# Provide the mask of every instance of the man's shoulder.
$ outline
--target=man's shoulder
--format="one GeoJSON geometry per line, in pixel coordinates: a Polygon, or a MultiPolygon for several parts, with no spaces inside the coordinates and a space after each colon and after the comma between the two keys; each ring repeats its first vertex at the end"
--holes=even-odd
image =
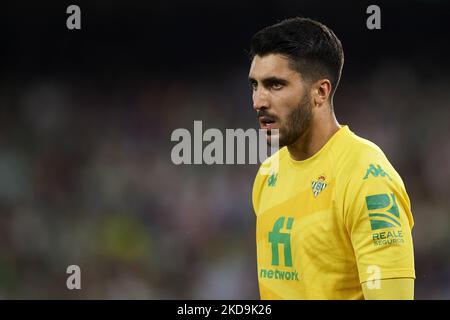
{"type": "Polygon", "coordinates": [[[281,162],[285,162],[288,156],[288,152],[287,147],[283,147],[275,152],[269,157],[264,161],[261,164],[257,172],[254,180],[253,191],[254,194],[260,192],[267,183],[266,183],[269,178],[275,181],[281,166],[282,166],[281,162]]]}
{"type": "Polygon", "coordinates": [[[286,161],[288,154],[288,152],[287,147],[282,147],[271,155],[271,156],[264,160],[261,164],[258,171],[258,174],[262,174],[265,175],[278,171],[280,164],[280,162],[282,162],[286,161]]]}
{"type": "Polygon", "coordinates": [[[403,184],[401,177],[399,175],[385,154],[379,146],[373,142],[357,135],[351,132],[334,151],[337,160],[336,166],[337,176],[341,178],[339,182],[345,184],[351,181],[354,183],[358,180],[361,184],[365,182],[371,177],[385,177],[390,181],[395,181],[403,184]]]}
{"type": "Polygon", "coordinates": [[[385,154],[379,146],[370,140],[363,138],[350,131],[338,144],[334,145],[333,152],[334,158],[338,163],[337,167],[342,167],[355,168],[360,166],[364,166],[369,162],[389,162],[385,154]]]}

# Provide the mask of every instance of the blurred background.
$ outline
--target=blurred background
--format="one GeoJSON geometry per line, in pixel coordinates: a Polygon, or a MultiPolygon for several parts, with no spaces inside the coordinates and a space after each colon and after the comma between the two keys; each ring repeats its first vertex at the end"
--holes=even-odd
{"type": "Polygon", "coordinates": [[[331,27],[343,43],[345,54],[343,77],[335,98],[335,111],[341,124],[348,124],[353,132],[378,144],[404,179],[411,200],[415,221],[416,299],[450,299],[450,120],[449,1],[378,1],[371,3],[278,0],[272,2],[231,0],[142,2],[118,1],[31,2],[2,4],[0,19],[0,290],[0,299],[95,299],[259,299],[256,270],[255,219],[251,204],[251,188],[258,165],[173,165],[170,158],[172,130],[186,128],[192,132],[194,120],[203,120],[203,128],[258,128],[247,80],[249,62],[246,53],[250,37],[262,27],[292,16],[307,16],[318,20],[331,27]],[[366,8],[370,3],[381,6],[382,30],[366,29],[366,8]],[[66,267],[72,264],[80,265],[82,290],[69,291],[66,287],[66,267]],[[81,7],[81,30],[71,31],[66,28],[66,9],[72,3],[81,7]]]}

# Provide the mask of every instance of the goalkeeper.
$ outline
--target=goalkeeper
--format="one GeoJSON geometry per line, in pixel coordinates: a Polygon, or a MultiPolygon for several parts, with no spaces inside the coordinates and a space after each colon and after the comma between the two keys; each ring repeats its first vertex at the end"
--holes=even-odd
{"type": "Polygon", "coordinates": [[[333,97],[340,80],[344,58],[341,42],[331,30],[319,22],[305,18],[293,18],[263,29],[255,34],[251,40],[249,81],[252,89],[253,106],[256,111],[261,128],[268,131],[267,139],[269,144],[277,140],[281,149],[261,165],[254,182],[252,200],[257,219],[256,231],[258,276],[261,299],[413,299],[415,275],[412,234],[413,220],[409,199],[402,179],[377,145],[356,135],[347,125],[339,125],[334,113],[333,97]]]}

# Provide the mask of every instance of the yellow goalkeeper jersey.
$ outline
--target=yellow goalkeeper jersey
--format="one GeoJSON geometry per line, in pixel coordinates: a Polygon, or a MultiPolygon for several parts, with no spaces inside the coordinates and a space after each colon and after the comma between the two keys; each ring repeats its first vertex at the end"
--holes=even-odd
{"type": "Polygon", "coordinates": [[[357,136],[346,126],[342,126],[316,154],[303,161],[292,160],[286,146],[266,160],[259,169],[253,187],[253,205],[257,218],[256,232],[258,276],[261,299],[364,299],[361,283],[370,281],[376,290],[377,280],[397,278],[415,278],[413,247],[411,232],[414,223],[410,207],[410,201],[402,180],[379,147],[369,141],[357,136]]]}

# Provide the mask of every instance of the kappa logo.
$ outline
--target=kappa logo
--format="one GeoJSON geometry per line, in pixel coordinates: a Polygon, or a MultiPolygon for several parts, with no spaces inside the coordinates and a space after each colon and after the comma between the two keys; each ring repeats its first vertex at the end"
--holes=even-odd
{"type": "Polygon", "coordinates": [[[382,167],[378,164],[375,166],[374,164],[370,164],[363,179],[364,180],[368,179],[369,175],[373,175],[371,176],[376,177],[380,176],[383,177],[387,176],[390,179],[388,180],[392,180],[388,173],[385,171],[384,171],[382,167]]]}
{"type": "Polygon", "coordinates": [[[278,173],[272,173],[269,178],[268,181],[268,186],[271,187],[275,187],[277,181],[278,175],[278,173]]]}
{"type": "Polygon", "coordinates": [[[386,194],[378,194],[374,195],[366,196],[366,204],[369,211],[369,217],[372,231],[380,229],[397,227],[401,227],[399,211],[395,196],[392,192],[390,195],[386,194]]]}

